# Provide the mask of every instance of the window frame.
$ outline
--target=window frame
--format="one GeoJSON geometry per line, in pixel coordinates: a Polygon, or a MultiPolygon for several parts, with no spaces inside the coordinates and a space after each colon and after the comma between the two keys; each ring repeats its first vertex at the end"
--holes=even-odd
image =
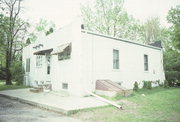
{"type": "Polygon", "coordinates": [[[146,54],[144,54],[144,70],[145,72],[149,71],[149,58],[147,57],[150,57],[146,54]]]}
{"type": "Polygon", "coordinates": [[[118,64],[120,64],[119,59],[119,50],[117,49],[113,49],[113,69],[115,70],[119,70],[120,69],[120,65],[118,64]],[[118,54],[115,54],[116,53],[118,54]],[[116,55],[116,56],[115,57],[115,55],[116,55]]]}
{"type": "Polygon", "coordinates": [[[47,67],[47,75],[50,75],[51,72],[50,71],[51,68],[49,64],[47,67]]]}
{"type": "Polygon", "coordinates": [[[42,62],[43,56],[41,55],[36,55],[36,67],[39,67],[37,68],[42,67],[42,62]]]}
{"type": "Polygon", "coordinates": [[[70,45],[66,47],[63,51],[63,52],[58,53],[58,61],[66,60],[71,58],[71,47],[72,49],[71,43],[70,45]]]}
{"type": "Polygon", "coordinates": [[[26,58],[26,72],[30,72],[30,58],[26,58]]]}
{"type": "Polygon", "coordinates": [[[62,85],[62,89],[64,90],[68,90],[68,83],[63,82],[62,85]]]}

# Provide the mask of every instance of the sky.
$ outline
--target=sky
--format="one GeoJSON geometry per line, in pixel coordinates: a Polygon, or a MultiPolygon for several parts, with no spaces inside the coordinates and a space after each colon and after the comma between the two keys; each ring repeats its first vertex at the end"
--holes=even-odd
{"type": "MultiPolygon", "coordinates": [[[[91,2],[95,0],[24,0],[23,5],[23,12],[21,16],[26,19],[28,19],[30,23],[38,23],[41,17],[42,18],[55,23],[57,28],[61,27],[69,23],[79,16],[80,15],[80,4],[87,4],[87,2],[91,2]]],[[[132,15],[134,18],[139,19],[142,23],[146,21],[148,18],[156,16],[160,18],[161,25],[164,26],[168,26],[166,19],[166,18],[168,11],[171,7],[175,7],[176,5],[180,5],[180,0],[125,0],[124,7],[127,10],[128,14],[132,15]]]]}

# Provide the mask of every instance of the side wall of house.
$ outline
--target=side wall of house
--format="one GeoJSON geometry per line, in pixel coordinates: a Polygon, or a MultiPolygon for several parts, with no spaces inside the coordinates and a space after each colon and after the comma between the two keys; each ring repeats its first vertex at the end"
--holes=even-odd
{"type": "Polygon", "coordinates": [[[52,89],[55,91],[60,91],[62,90],[67,91],[71,94],[79,95],[82,93],[81,80],[81,71],[80,73],[81,67],[81,57],[80,59],[81,53],[81,30],[80,26],[81,24],[80,20],[75,20],[75,21],[68,25],[60,29],[53,33],[48,36],[40,37],[39,38],[36,42],[28,46],[23,49],[23,63],[25,67],[27,57],[28,58],[30,58],[31,65],[31,69],[30,72],[26,72],[26,76],[27,75],[31,85],[33,86],[37,85],[35,81],[51,81],[52,85],[52,89]],[[42,50],[53,48],[53,50],[57,49],[57,47],[67,43],[72,43],[72,45],[71,58],[66,60],[58,60],[58,55],[51,55],[51,59],[50,64],[51,68],[50,69],[50,75],[47,75],[47,65],[46,56],[42,55],[42,66],[37,68],[36,63],[36,55],[32,54],[35,52],[42,50]],[[63,89],[62,86],[63,82],[68,84],[68,89],[63,89]],[[43,47],[36,49],[32,48],[40,44],[43,44],[43,47]]]}
{"type": "Polygon", "coordinates": [[[35,52],[40,51],[38,50],[43,50],[45,48],[45,44],[44,37],[38,37],[42,39],[39,39],[34,43],[27,46],[23,48],[23,64],[25,71],[25,75],[28,79],[28,83],[26,83],[26,85],[35,86],[37,86],[37,82],[36,81],[40,82],[42,81],[46,81],[46,70],[45,72],[46,67],[45,62],[46,64],[46,57],[44,56],[42,56],[42,66],[36,66],[36,55],[32,54],[35,52]],[[30,71],[28,72],[26,71],[27,59],[30,59],[30,71]],[[36,49],[32,48],[39,44],[43,44],[43,47],[36,49]]]}
{"type": "Polygon", "coordinates": [[[34,75],[33,69],[34,71],[33,63],[34,65],[32,58],[32,56],[30,52],[31,52],[31,47],[33,46],[30,45],[24,48],[23,49],[23,53],[22,57],[23,65],[25,71],[25,75],[27,79],[26,78],[27,82],[24,81],[24,84],[27,85],[33,86],[32,82],[29,82],[33,80],[33,77],[30,77],[34,75]],[[27,61],[26,63],[27,59],[30,59],[30,72],[28,72],[26,71],[26,67],[27,63],[26,65],[27,61]]]}
{"type": "Polygon", "coordinates": [[[58,61],[58,57],[57,55],[53,55],[52,58],[52,68],[51,78],[52,82],[53,90],[60,91],[58,90],[63,90],[67,91],[71,94],[77,95],[81,95],[82,91],[81,82],[81,71],[80,73],[81,67],[81,57],[80,59],[81,53],[81,34],[80,21],[74,21],[74,22],[67,26],[66,26],[59,31],[53,38],[55,38],[53,44],[54,42],[58,42],[55,46],[54,44],[54,49],[63,44],[71,42],[72,44],[71,58],[66,60],[62,60],[58,61]],[[68,89],[66,90],[61,88],[63,87],[62,85],[63,83],[67,83],[68,85],[68,89]]]}
{"type": "Polygon", "coordinates": [[[89,34],[85,33],[82,32],[83,48],[84,48],[83,57],[83,62],[82,60],[83,67],[82,74],[85,88],[89,88],[87,87],[90,86],[92,87],[88,89],[92,91],[95,89],[95,84],[96,80],[104,79],[108,79],[122,84],[125,88],[132,89],[133,87],[134,82],[137,81],[142,88],[142,82],[143,80],[150,81],[154,81],[159,80],[162,82],[164,79],[164,75],[162,57],[162,50],[158,49],[154,49],[149,47],[142,46],[135,44],[130,43],[103,37],[89,34]],[[119,69],[113,69],[113,49],[119,50],[119,69]],[[144,55],[148,55],[148,64],[149,69],[148,71],[144,71],[144,55]]]}

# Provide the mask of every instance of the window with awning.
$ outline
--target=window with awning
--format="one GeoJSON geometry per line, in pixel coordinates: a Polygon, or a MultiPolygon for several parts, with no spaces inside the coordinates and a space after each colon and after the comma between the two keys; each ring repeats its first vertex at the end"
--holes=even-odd
{"type": "MultiPolygon", "coordinates": [[[[65,48],[71,48],[71,43],[65,43],[67,44],[63,44],[54,49],[52,53],[54,55],[58,55],[60,53],[66,51],[64,50],[68,50],[65,48]]],[[[70,49],[69,51],[71,51],[70,49]]]]}
{"type": "Polygon", "coordinates": [[[57,47],[52,53],[54,55],[58,55],[58,60],[63,60],[70,59],[71,55],[71,51],[72,45],[71,43],[66,43],[68,44],[64,44],[57,47]]]}

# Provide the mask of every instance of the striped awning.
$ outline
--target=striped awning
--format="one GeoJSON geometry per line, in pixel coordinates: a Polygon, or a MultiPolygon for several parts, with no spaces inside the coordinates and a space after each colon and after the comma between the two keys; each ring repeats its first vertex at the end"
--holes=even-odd
{"type": "Polygon", "coordinates": [[[42,50],[32,53],[35,55],[43,55],[50,54],[53,50],[53,48],[50,49],[42,50]]]}
{"type": "Polygon", "coordinates": [[[59,53],[63,52],[67,47],[71,45],[71,43],[65,43],[67,44],[63,44],[59,46],[55,49],[53,51],[51,54],[53,55],[57,55],[59,53]]]}

